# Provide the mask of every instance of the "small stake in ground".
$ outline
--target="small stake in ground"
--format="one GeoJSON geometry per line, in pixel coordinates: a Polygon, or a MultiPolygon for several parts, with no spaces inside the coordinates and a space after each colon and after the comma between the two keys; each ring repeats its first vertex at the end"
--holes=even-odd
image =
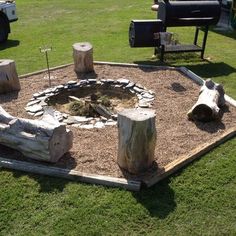
{"type": "Polygon", "coordinates": [[[48,52],[52,50],[52,47],[44,46],[39,48],[41,53],[45,53],[46,59],[47,68],[48,72],[49,85],[51,88],[51,81],[50,72],[49,65],[48,52]]]}

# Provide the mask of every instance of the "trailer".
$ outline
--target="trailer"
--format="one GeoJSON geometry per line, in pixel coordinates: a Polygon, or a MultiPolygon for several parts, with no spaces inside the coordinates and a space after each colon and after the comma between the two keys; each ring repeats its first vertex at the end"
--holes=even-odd
{"type": "Polygon", "coordinates": [[[0,43],[7,41],[9,33],[11,32],[10,27],[10,23],[11,23],[18,20],[16,13],[16,5],[14,1],[7,0],[3,1],[0,0],[0,43]]]}

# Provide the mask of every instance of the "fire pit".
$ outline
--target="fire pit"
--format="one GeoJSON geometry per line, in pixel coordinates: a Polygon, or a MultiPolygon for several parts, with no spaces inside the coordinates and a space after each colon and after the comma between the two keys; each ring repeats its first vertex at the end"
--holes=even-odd
{"type": "Polygon", "coordinates": [[[60,122],[82,128],[101,128],[112,125],[116,125],[117,113],[125,108],[139,107],[144,108],[150,108],[154,99],[154,92],[146,89],[146,88],[127,79],[122,78],[117,80],[109,79],[95,80],[97,79],[89,79],[77,81],[70,81],[65,84],[56,86],[56,87],[47,89],[41,92],[35,93],[25,108],[28,113],[36,117],[41,116],[46,113],[50,113],[52,115],[60,122]]]}

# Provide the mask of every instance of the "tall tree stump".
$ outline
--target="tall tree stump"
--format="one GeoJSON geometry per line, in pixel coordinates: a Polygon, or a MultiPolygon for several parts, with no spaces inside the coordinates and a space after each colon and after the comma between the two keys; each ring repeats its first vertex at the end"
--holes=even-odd
{"type": "Polygon", "coordinates": [[[94,71],[93,64],[93,48],[91,44],[87,42],[83,42],[81,43],[77,43],[73,44],[73,51],[74,65],[74,69],[77,74],[82,73],[92,72],[94,71]]]}
{"type": "Polygon", "coordinates": [[[225,100],[224,95],[225,93],[222,85],[214,83],[211,79],[207,79],[204,83],[204,84],[201,88],[200,92],[199,97],[195,105],[192,107],[188,113],[188,118],[193,120],[206,121],[204,122],[210,121],[221,118],[220,109],[224,104],[225,106],[225,100]]]}
{"type": "Polygon", "coordinates": [[[0,94],[9,92],[14,91],[19,91],[20,89],[20,84],[14,60],[10,60],[6,59],[2,60],[0,58],[0,94]]]}
{"type": "Polygon", "coordinates": [[[65,153],[69,151],[72,146],[73,139],[73,135],[71,131],[67,130],[65,125],[61,125],[54,118],[50,116],[48,120],[33,120],[14,117],[9,114],[0,106],[0,144],[10,147],[19,151],[27,157],[38,160],[43,161],[51,162],[56,163],[65,153]]]}
{"type": "Polygon", "coordinates": [[[119,138],[118,151],[118,157],[117,161],[119,166],[124,169],[131,173],[136,174],[142,173],[149,168],[152,164],[154,160],[154,156],[156,140],[156,134],[155,119],[156,115],[154,110],[146,109],[126,109],[118,114],[118,134],[119,138]]]}

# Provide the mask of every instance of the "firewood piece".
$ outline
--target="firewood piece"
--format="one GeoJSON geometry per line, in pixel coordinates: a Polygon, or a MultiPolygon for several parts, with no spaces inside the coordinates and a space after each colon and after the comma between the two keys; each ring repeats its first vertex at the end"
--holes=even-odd
{"type": "Polygon", "coordinates": [[[216,119],[220,119],[220,107],[222,107],[225,103],[224,95],[225,93],[222,85],[214,83],[211,79],[209,79],[204,82],[204,84],[201,88],[200,92],[199,97],[196,103],[191,109],[188,113],[188,115],[189,119],[203,121],[208,122],[206,121],[211,121],[216,119]]]}
{"type": "Polygon", "coordinates": [[[83,101],[79,98],[74,96],[69,96],[69,99],[73,101],[77,101],[80,102],[83,101]]]}
{"type": "Polygon", "coordinates": [[[14,60],[10,60],[4,59],[5,60],[0,60],[0,94],[9,92],[14,91],[19,91],[20,89],[20,84],[14,60]]]}
{"type": "Polygon", "coordinates": [[[80,73],[94,72],[93,63],[93,48],[91,44],[87,42],[83,42],[81,43],[77,43],[73,44],[73,51],[74,65],[74,69],[77,74],[80,73]]]}
{"type": "Polygon", "coordinates": [[[119,142],[118,147],[118,157],[117,161],[119,166],[124,169],[131,173],[136,174],[142,173],[150,167],[154,161],[154,157],[156,138],[155,118],[156,116],[155,111],[150,109],[126,109],[118,114],[118,138],[119,142]]]}
{"type": "Polygon", "coordinates": [[[65,153],[69,151],[72,146],[73,137],[71,131],[67,130],[65,125],[61,125],[58,121],[54,120],[52,121],[53,117],[50,117],[50,120],[48,122],[44,120],[33,120],[14,117],[10,115],[0,106],[0,144],[10,147],[19,151],[24,155],[30,158],[42,161],[53,162],[57,162],[65,153]]]}
{"type": "Polygon", "coordinates": [[[104,117],[108,119],[110,119],[112,117],[113,113],[112,113],[104,106],[100,104],[91,104],[91,106],[99,115],[104,117]]]}

